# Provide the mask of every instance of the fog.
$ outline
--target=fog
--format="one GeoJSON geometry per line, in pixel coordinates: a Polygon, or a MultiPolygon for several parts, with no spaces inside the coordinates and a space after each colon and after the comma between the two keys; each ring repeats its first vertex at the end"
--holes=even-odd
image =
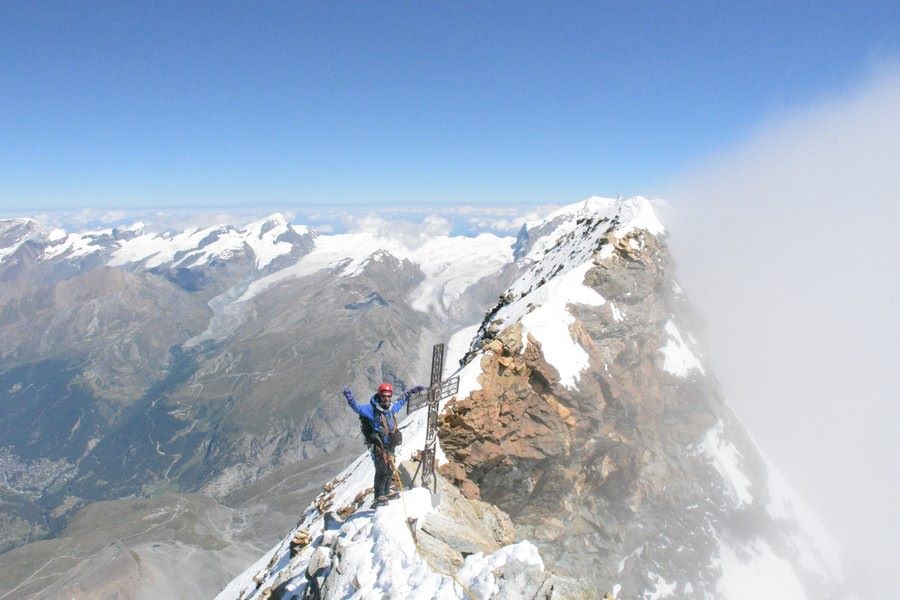
{"type": "Polygon", "coordinates": [[[859,562],[873,585],[871,593],[860,589],[861,597],[900,598],[900,579],[896,565],[900,552],[900,443],[898,439],[900,331],[898,313],[900,278],[898,243],[900,221],[900,71],[894,66],[880,69],[855,90],[822,100],[815,105],[773,118],[736,148],[711,158],[656,192],[669,201],[671,240],[682,284],[704,321],[709,359],[730,403],[752,435],[848,553],[859,562]]]}

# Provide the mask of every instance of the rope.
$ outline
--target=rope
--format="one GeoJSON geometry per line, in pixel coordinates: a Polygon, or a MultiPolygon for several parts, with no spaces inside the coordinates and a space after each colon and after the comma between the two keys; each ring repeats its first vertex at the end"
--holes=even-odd
{"type": "MultiPolygon", "coordinates": [[[[392,472],[392,477],[396,482],[401,493],[400,498],[407,524],[410,530],[411,536],[417,552],[432,571],[451,578],[453,582],[461,588],[466,597],[470,600],[478,600],[474,593],[464,584],[459,580],[455,573],[451,572],[446,572],[434,566],[425,554],[420,546],[413,528],[402,492],[405,491],[398,471],[394,463],[393,457],[389,453],[384,452],[392,472]]],[[[435,479],[435,490],[436,488],[436,477],[435,479]]]]}

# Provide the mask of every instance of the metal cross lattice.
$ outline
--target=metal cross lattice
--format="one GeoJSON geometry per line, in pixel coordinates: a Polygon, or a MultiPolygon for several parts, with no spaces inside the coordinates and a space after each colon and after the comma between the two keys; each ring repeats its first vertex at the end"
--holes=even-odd
{"type": "MultiPolygon", "coordinates": [[[[434,466],[437,435],[437,425],[439,404],[441,400],[457,392],[459,385],[459,377],[454,377],[442,382],[444,355],[444,344],[436,344],[433,348],[432,365],[430,386],[427,391],[427,403],[428,409],[425,447],[422,453],[422,485],[427,488],[432,488],[434,483],[434,466]]],[[[417,406],[411,406],[407,409],[412,411],[422,407],[422,403],[417,406]]]]}

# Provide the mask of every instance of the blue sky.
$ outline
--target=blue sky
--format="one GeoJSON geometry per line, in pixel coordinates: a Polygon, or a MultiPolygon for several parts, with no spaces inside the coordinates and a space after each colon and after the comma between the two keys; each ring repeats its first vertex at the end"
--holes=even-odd
{"type": "Polygon", "coordinates": [[[900,45],[898,3],[789,2],[449,3],[224,3],[0,2],[0,208],[6,212],[79,208],[287,206],[339,204],[532,204],[573,201],[588,196],[648,193],[684,169],[746,137],[761,121],[855,86],[878,64],[895,59],[900,45]]]}

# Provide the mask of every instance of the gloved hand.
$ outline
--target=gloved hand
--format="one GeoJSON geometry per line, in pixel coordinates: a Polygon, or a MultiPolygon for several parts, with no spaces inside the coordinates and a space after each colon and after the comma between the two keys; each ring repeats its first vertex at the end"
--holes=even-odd
{"type": "Polygon", "coordinates": [[[346,385],[343,389],[343,394],[345,398],[347,401],[351,401],[354,398],[351,389],[347,386],[346,385]]]}
{"type": "Polygon", "coordinates": [[[419,385],[415,386],[409,390],[409,395],[414,395],[419,393],[425,390],[425,386],[419,385]]]}

